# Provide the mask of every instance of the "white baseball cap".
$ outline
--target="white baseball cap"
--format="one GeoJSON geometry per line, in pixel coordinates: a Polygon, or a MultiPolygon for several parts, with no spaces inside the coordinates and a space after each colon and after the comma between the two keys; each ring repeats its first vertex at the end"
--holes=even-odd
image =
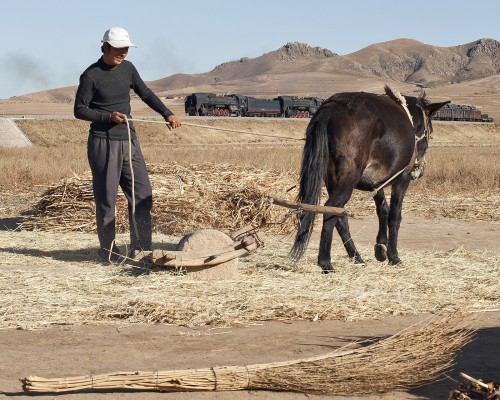
{"type": "Polygon", "coordinates": [[[120,27],[112,27],[106,31],[103,37],[102,43],[108,42],[113,48],[137,47],[130,41],[129,37],[128,32],[124,29],[120,27]]]}

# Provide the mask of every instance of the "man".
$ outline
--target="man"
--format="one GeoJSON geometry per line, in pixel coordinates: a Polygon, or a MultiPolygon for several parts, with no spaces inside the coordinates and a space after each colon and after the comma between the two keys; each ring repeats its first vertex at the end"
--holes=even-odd
{"type": "Polygon", "coordinates": [[[127,129],[126,118],[131,119],[130,91],[131,89],[151,108],[164,117],[170,130],[181,126],[181,122],[145,84],[133,64],[125,60],[129,47],[136,47],[130,40],[127,30],[119,27],[113,27],[105,32],[102,42],[102,57],[83,72],[75,98],[74,112],[75,118],[91,121],[87,149],[88,158],[92,174],[93,191],[96,207],[96,217],[98,238],[100,243],[99,256],[103,261],[118,261],[120,256],[118,248],[115,243],[115,208],[118,186],[122,188],[128,202],[131,257],[135,259],[142,251],[151,250],[152,232],[151,224],[152,190],[144,158],[136,134],[133,122],[129,122],[130,130],[127,129]],[[132,146],[129,150],[129,133],[132,146]]]}

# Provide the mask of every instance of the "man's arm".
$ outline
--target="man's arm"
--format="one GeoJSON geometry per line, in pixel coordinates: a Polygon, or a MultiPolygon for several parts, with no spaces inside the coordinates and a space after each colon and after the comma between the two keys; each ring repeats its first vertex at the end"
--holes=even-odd
{"type": "Polygon", "coordinates": [[[173,112],[166,107],[165,105],[143,81],[135,67],[132,64],[132,88],[137,95],[151,108],[155,111],[162,115],[165,120],[169,123],[169,127],[173,129],[181,126],[181,122],[179,118],[175,116],[173,112]]]}
{"type": "Polygon", "coordinates": [[[83,74],[80,78],[80,83],[75,97],[74,110],[74,117],[80,119],[100,123],[107,123],[111,122],[111,113],[107,112],[94,110],[89,107],[94,94],[94,86],[92,81],[87,75],[83,74]]]}

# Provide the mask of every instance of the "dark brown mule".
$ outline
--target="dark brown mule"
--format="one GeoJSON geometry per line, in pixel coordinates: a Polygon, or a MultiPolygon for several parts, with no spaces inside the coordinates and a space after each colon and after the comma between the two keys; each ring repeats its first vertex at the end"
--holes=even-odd
{"type": "MultiPolygon", "coordinates": [[[[325,182],[329,197],[325,205],[343,208],[350,198],[354,189],[373,192],[379,223],[379,231],[376,239],[375,252],[378,261],[387,260],[394,265],[400,262],[397,248],[398,232],[401,221],[402,203],[410,181],[423,173],[423,158],[428,146],[432,130],[431,115],[448,102],[430,104],[423,93],[419,98],[396,94],[386,85],[384,95],[360,92],[336,94],[325,101],[312,118],[307,129],[301,169],[298,202],[317,205],[320,199],[323,181],[325,182]],[[392,185],[390,208],[386,201],[383,186],[392,185]]],[[[360,264],[364,263],[356,248],[349,232],[348,217],[324,215],[320,244],[318,263],[325,272],[334,271],[331,261],[331,248],[334,225],[343,242],[348,255],[360,264]]],[[[311,237],[314,221],[314,214],[304,212],[299,215],[298,231],[290,256],[297,261],[303,254],[311,237]]]]}

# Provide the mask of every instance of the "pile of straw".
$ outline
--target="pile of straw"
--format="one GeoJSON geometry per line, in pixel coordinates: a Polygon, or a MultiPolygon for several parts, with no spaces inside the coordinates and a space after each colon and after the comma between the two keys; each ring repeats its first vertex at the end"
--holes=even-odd
{"type": "MultiPolygon", "coordinates": [[[[175,235],[184,235],[198,229],[209,228],[232,231],[248,225],[252,225],[270,233],[288,233],[294,230],[294,219],[285,217],[288,210],[277,207],[269,208],[268,196],[272,194],[284,194],[294,183],[290,175],[260,170],[256,168],[221,164],[193,164],[187,167],[174,163],[152,164],[148,166],[153,190],[153,203],[152,216],[154,232],[175,235]]],[[[48,188],[30,215],[21,225],[21,229],[62,232],[77,231],[89,233],[95,231],[95,212],[90,174],[84,176],[68,179],[48,188]]],[[[120,192],[117,205],[117,233],[127,232],[129,228],[125,195],[120,192]]],[[[294,195],[288,194],[289,199],[294,195]]]]}
{"type": "MultiPolygon", "coordinates": [[[[222,164],[192,164],[186,167],[176,163],[148,165],[153,190],[153,203],[152,216],[154,233],[184,235],[199,229],[208,228],[231,231],[250,225],[270,234],[289,234],[295,231],[295,218],[287,218],[289,210],[278,206],[269,206],[268,196],[275,196],[294,201],[297,193],[297,173],[265,171],[252,167],[222,164]]],[[[21,225],[21,229],[57,232],[95,232],[95,214],[90,173],[83,176],[67,179],[47,188],[41,199],[21,225]]],[[[426,192],[414,191],[406,196],[403,209],[404,213],[441,219],[445,218],[471,220],[500,221],[500,193],[495,192],[451,198],[450,196],[433,196],[426,192]]],[[[373,200],[366,199],[366,192],[356,191],[346,206],[356,217],[376,216],[373,200]]],[[[117,233],[124,233],[129,231],[126,200],[120,190],[117,205],[117,233]]],[[[324,192],[322,203],[326,197],[324,192]]]]}
{"type": "Polygon", "coordinates": [[[33,376],[22,379],[23,390],[27,392],[62,392],[99,389],[117,389],[161,391],[224,391],[247,390],[267,390],[339,395],[376,393],[419,386],[432,381],[451,368],[456,353],[471,340],[473,331],[465,326],[464,314],[458,312],[406,330],[368,346],[355,349],[341,349],[319,356],[275,363],[182,370],[143,372],[119,372],[101,375],[49,379],[33,376]]]}

